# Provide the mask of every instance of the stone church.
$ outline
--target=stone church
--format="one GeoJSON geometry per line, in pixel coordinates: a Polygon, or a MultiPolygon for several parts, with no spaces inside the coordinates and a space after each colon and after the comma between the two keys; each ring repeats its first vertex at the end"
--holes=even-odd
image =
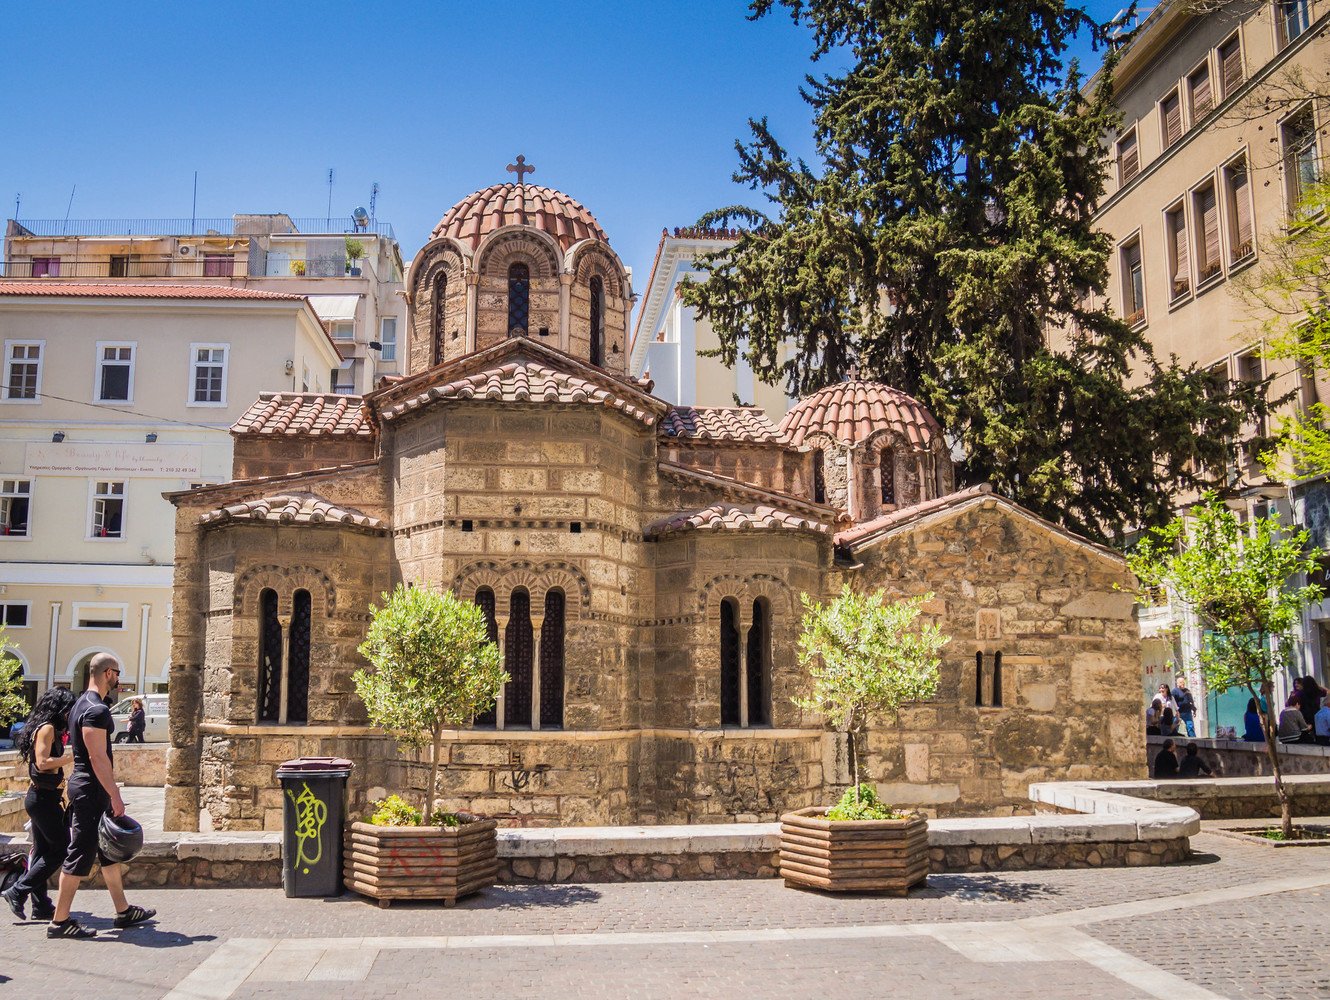
{"type": "Polygon", "coordinates": [[[508,824],[617,824],[771,819],[783,810],[831,801],[846,781],[844,739],[791,703],[806,681],[795,654],[803,593],[824,600],[847,585],[899,595],[936,594],[927,610],[949,635],[938,696],[872,728],[865,769],[886,800],[939,813],[1011,813],[1032,780],[1142,777],[1144,770],[1137,634],[1121,556],[1042,520],[983,486],[956,491],[943,429],[919,402],[885,385],[857,380],[827,387],[796,404],[777,426],[756,408],[670,406],[624,368],[633,294],[628,273],[592,213],[564,193],[527,184],[500,184],[466,197],[447,212],[409,268],[409,370],[363,396],[265,393],[234,427],[234,480],[169,496],[177,509],[167,826],[178,829],[275,829],[282,821],[275,766],[297,754],[350,757],[352,811],[389,792],[419,793],[427,770],[368,722],[351,680],[373,602],[399,582],[450,589],[483,608],[510,677],[493,712],[449,736],[440,778],[447,805],[496,816],[508,824]]]}

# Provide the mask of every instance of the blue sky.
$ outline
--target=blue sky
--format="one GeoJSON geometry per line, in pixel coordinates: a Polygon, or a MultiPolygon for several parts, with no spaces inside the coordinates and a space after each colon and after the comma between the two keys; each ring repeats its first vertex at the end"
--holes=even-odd
{"type": "MultiPolygon", "coordinates": [[[[809,115],[796,90],[808,69],[808,36],[782,13],[749,23],[743,0],[579,0],[575,3],[342,2],[102,3],[7,4],[3,13],[10,99],[6,104],[6,154],[0,161],[0,207],[8,218],[21,192],[20,218],[62,218],[75,185],[71,218],[189,217],[194,170],[199,171],[198,216],[251,211],[322,217],[327,206],[327,170],[334,167],[333,212],[344,215],[368,201],[372,182],[380,182],[377,217],[393,224],[406,256],[416,251],[448,206],[475,189],[510,178],[503,169],[520,152],[538,169],[530,181],[557,187],[583,202],[596,215],[643,290],[661,227],[691,224],[704,210],[750,197],[728,180],[736,162],[733,141],[747,135],[746,118],[766,115],[781,138],[796,152],[808,152],[809,115]]],[[[1091,11],[1108,17],[1116,5],[1096,2],[1091,11]]]]}

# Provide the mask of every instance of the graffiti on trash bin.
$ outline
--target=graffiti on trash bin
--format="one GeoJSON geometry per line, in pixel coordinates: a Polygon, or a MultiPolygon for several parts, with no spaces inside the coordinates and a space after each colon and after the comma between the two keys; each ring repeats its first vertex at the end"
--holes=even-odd
{"type": "Polygon", "coordinates": [[[321,834],[328,817],[328,806],[312,792],[307,783],[301,782],[302,790],[298,796],[289,788],[285,792],[294,805],[296,814],[295,833],[297,848],[293,868],[302,868],[303,874],[309,874],[311,866],[316,866],[322,858],[321,834]],[[312,853],[306,848],[312,840],[312,853]]]}

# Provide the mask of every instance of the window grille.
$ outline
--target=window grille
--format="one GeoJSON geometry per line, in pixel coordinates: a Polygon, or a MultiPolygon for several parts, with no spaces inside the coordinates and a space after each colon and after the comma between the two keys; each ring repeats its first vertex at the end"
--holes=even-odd
{"type": "Polygon", "coordinates": [[[600,367],[603,363],[603,301],[604,297],[603,282],[599,275],[592,277],[590,281],[590,362],[600,367]]]}
{"type": "Polygon", "coordinates": [[[728,597],[721,602],[720,631],[720,657],[721,675],[720,693],[721,725],[740,725],[739,617],[737,600],[728,597]]]}
{"type": "Polygon", "coordinates": [[[287,706],[286,721],[290,723],[305,723],[308,719],[308,699],[311,641],[311,595],[304,589],[295,591],[289,638],[287,706]]]}
{"type": "MultiPolygon", "coordinates": [[[[488,588],[480,588],[475,595],[475,603],[481,608],[486,620],[488,638],[491,643],[498,644],[499,635],[496,614],[496,603],[495,596],[492,590],[488,588]]],[[[476,716],[473,724],[477,726],[495,726],[497,722],[497,705],[491,705],[489,709],[476,716]]],[[[470,522],[464,522],[464,531],[465,525],[470,522]]]]}
{"type": "Polygon", "coordinates": [[[511,678],[505,687],[504,727],[530,726],[532,719],[533,656],[533,638],[529,593],[520,587],[510,595],[510,615],[505,635],[505,668],[511,678]]]}
{"type": "Polygon", "coordinates": [[[522,263],[514,263],[509,267],[508,280],[508,326],[509,336],[526,336],[529,325],[529,306],[530,286],[529,269],[527,265],[522,263]]]}
{"type": "Polygon", "coordinates": [[[564,672],[564,647],[566,602],[564,593],[551,589],[546,595],[540,647],[541,668],[540,673],[540,725],[547,728],[563,728],[564,672]]]}
{"type": "Polygon", "coordinates": [[[264,588],[260,595],[259,603],[260,625],[259,678],[257,706],[257,722],[280,722],[282,652],[281,647],[281,628],[278,616],[278,601],[276,591],[264,588]]]}

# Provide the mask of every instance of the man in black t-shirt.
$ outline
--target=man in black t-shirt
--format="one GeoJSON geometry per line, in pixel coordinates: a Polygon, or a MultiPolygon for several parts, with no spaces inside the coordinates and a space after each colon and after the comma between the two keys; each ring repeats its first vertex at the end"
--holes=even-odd
{"type": "Polygon", "coordinates": [[[102,815],[123,816],[126,809],[114,777],[111,743],[115,727],[106,700],[119,684],[120,664],[112,654],[96,653],[89,665],[89,685],[69,713],[69,732],[74,765],[67,783],[70,841],[60,878],[55,914],[47,930],[47,937],[91,938],[97,934],[70,917],[72,901],[82,880],[90,875],[95,864],[101,862],[102,875],[116,908],[115,928],[125,928],[152,918],[156,911],[129,904],[124,895],[120,864],[106,864],[100,855],[98,830],[102,815]]]}

